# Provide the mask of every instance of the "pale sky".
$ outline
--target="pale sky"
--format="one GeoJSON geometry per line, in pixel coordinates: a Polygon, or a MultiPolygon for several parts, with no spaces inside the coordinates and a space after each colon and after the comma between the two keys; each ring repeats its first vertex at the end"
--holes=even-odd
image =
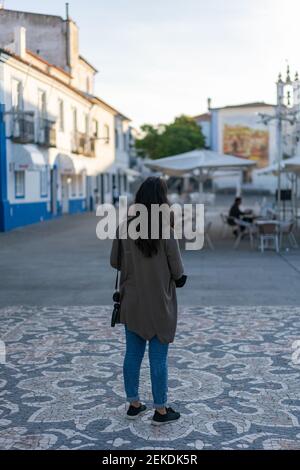
{"type": "MultiPolygon", "coordinates": [[[[133,124],[168,122],[181,113],[193,115],[206,111],[207,97],[211,97],[213,107],[255,101],[275,102],[275,84],[279,71],[285,71],[287,59],[293,72],[300,69],[299,27],[300,21],[300,0],[94,0],[69,0],[70,15],[80,28],[80,51],[99,71],[96,83],[96,94],[133,119],[133,124]]],[[[65,2],[61,0],[4,0],[5,8],[65,16],[65,2]]]]}

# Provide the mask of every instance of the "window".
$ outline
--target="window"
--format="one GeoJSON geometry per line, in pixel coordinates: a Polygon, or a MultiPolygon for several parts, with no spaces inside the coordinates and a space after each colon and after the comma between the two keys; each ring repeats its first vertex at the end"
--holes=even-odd
{"type": "Polygon", "coordinates": [[[105,143],[108,144],[109,142],[110,136],[110,132],[109,127],[106,123],[104,126],[104,133],[105,143]]]}
{"type": "Polygon", "coordinates": [[[42,143],[46,142],[46,121],[47,113],[46,96],[46,92],[42,90],[38,90],[38,141],[42,143]]]}
{"type": "Polygon", "coordinates": [[[125,174],[123,174],[123,187],[125,192],[127,192],[127,175],[125,174]]]}
{"type": "Polygon", "coordinates": [[[59,123],[58,121],[59,127],[59,131],[64,132],[64,101],[61,99],[59,99],[58,102],[58,111],[59,123]]]}
{"type": "Polygon", "coordinates": [[[80,196],[84,195],[83,194],[83,176],[82,174],[78,176],[78,191],[80,196]]]}
{"type": "Polygon", "coordinates": [[[89,135],[89,118],[88,114],[84,114],[84,130],[86,135],[89,135]]]}
{"type": "Polygon", "coordinates": [[[123,133],[123,149],[126,150],[127,148],[127,134],[125,133],[123,133]]]}
{"type": "Polygon", "coordinates": [[[15,111],[22,111],[23,109],[23,89],[22,82],[16,79],[12,79],[12,109],[15,111]]]}
{"type": "Polygon", "coordinates": [[[15,177],[15,197],[18,198],[24,198],[25,196],[25,171],[15,171],[14,175],[15,177]]]}
{"type": "Polygon", "coordinates": [[[110,192],[111,190],[111,177],[109,173],[107,173],[105,174],[106,178],[106,185],[105,183],[106,188],[106,192],[110,192]]]}
{"type": "Polygon", "coordinates": [[[76,176],[72,176],[71,181],[71,193],[73,197],[76,196],[77,192],[77,183],[76,178],[77,180],[76,176]]]}
{"type": "Polygon", "coordinates": [[[46,99],[46,92],[42,90],[38,90],[38,113],[40,118],[45,119],[46,117],[47,112],[46,99]]]}
{"type": "Polygon", "coordinates": [[[119,134],[118,129],[115,129],[115,147],[118,148],[119,146],[119,134]]]}
{"type": "Polygon", "coordinates": [[[99,135],[99,128],[98,121],[95,119],[93,119],[92,124],[92,129],[93,135],[96,139],[99,135]]]}
{"type": "Polygon", "coordinates": [[[73,131],[76,132],[77,130],[77,109],[75,108],[73,108],[73,131]]]}
{"type": "Polygon", "coordinates": [[[48,193],[48,176],[47,169],[42,169],[40,172],[40,193],[41,197],[47,197],[48,193]]]}

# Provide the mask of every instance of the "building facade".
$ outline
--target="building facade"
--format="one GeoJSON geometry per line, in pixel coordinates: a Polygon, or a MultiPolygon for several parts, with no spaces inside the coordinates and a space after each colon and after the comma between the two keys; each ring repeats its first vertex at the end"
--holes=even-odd
{"type": "Polygon", "coordinates": [[[250,103],[216,108],[210,106],[208,112],[194,118],[204,133],[209,148],[219,153],[230,154],[243,158],[252,160],[256,162],[256,169],[244,174],[244,181],[241,181],[241,174],[219,174],[215,181],[216,188],[235,187],[243,183],[254,189],[262,189],[274,192],[276,188],[276,178],[271,175],[257,175],[256,171],[269,165],[275,162],[277,158],[277,130],[275,121],[271,121],[266,125],[260,115],[265,115],[274,116],[277,106],[261,102],[250,103]]]}
{"type": "Polygon", "coordinates": [[[200,128],[205,139],[205,147],[207,148],[211,148],[211,115],[209,112],[205,112],[207,113],[204,113],[194,117],[194,119],[200,128]]]}
{"type": "Polygon", "coordinates": [[[59,216],[94,209],[96,202],[112,201],[112,190],[115,184],[120,193],[127,191],[127,174],[129,163],[130,120],[113,107],[94,95],[94,81],[97,70],[79,54],[77,25],[69,18],[64,19],[55,16],[18,12],[0,9],[0,177],[0,230],[6,230],[59,216]]]}

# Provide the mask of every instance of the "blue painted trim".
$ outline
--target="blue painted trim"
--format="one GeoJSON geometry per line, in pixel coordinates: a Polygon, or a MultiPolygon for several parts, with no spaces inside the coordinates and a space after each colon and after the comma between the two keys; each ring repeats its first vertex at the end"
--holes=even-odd
{"type": "Polygon", "coordinates": [[[78,199],[69,199],[69,214],[84,212],[87,210],[86,206],[86,202],[85,198],[82,198],[78,199]]]}
{"type": "Polygon", "coordinates": [[[26,203],[21,203],[9,204],[8,216],[6,226],[6,230],[10,230],[15,228],[24,226],[47,220],[53,219],[53,214],[47,210],[47,202],[42,202],[26,203]]]}
{"type": "Polygon", "coordinates": [[[5,231],[6,229],[9,205],[7,197],[7,163],[6,140],[6,135],[4,117],[5,108],[4,104],[0,103],[0,231],[5,231]]]}

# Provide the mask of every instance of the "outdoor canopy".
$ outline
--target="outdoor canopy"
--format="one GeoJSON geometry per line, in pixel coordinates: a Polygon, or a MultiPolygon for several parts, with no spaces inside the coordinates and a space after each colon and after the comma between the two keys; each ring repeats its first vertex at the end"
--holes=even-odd
{"type": "MultiPolygon", "coordinates": [[[[280,164],[280,171],[283,172],[289,172],[300,173],[300,156],[294,156],[296,157],[289,158],[281,161],[280,164]]],[[[278,163],[274,163],[268,166],[257,171],[258,176],[259,175],[268,174],[274,173],[272,174],[277,174],[278,172],[278,163]]]]}
{"type": "Polygon", "coordinates": [[[12,158],[12,163],[15,171],[20,170],[25,170],[34,171],[42,169],[46,166],[46,162],[43,154],[33,145],[18,145],[11,144],[13,145],[12,158]]]}
{"type": "Polygon", "coordinates": [[[250,160],[230,155],[222,154],[209,150],[200,150],[195,150],[172,156],[154,160],[145,164],[147,166],[153,170],[159,171],[170,176],[182,176],[188,173],[190,173],[196,170],[208,170],[245,169],[254,166],[256,163],[250,160]]]}
{"type": "Polygon", "coordinates": [[[72,158],[67,154],[59,153],[56,157],[54,164],[57,167],[61,174],[78,174],[82,173],[87,170],[86,169],[84,162],[77,157],[72,158]]]}
{"type": "Polygon", "coordinates": [[[300,156],[296,156],[294,157],[293,157],[283,161],[284,170],[287,171],[300,172],[300,156]]]}

